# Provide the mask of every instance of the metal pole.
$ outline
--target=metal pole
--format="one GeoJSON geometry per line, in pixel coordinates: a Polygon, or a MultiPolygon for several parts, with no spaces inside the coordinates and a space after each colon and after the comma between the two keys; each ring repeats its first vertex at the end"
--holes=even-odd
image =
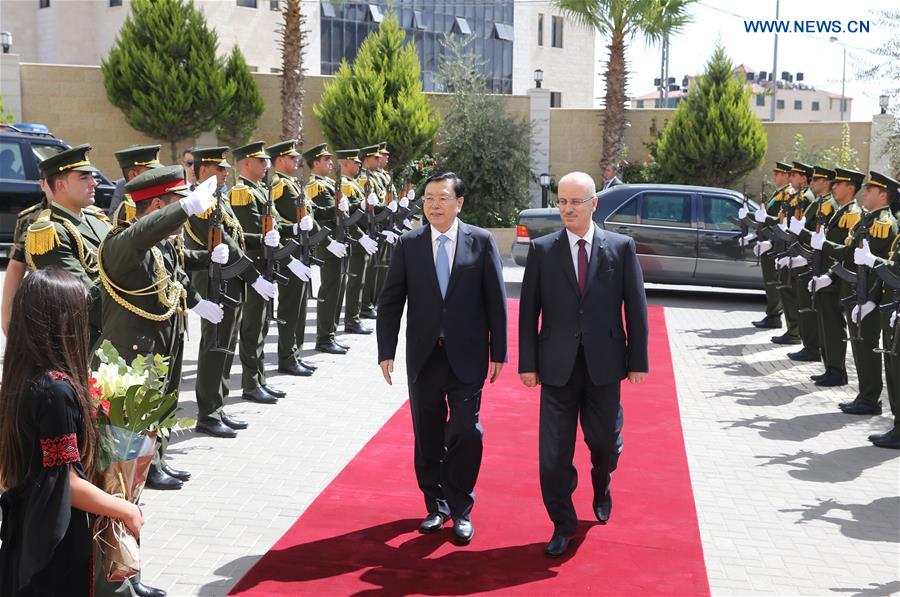
{"type": "Polygon", "coordinates": [[[846,71],[846,63],[847,49],[844,45],[843,54],[843,65],[842,80],[840,112],[840,120],[844,122],[845,114],[845,93],[846,71]]]}
{"type": "MultiPolygon", "coordinates": [[[[772,90],[770,119],[773,123],[776,119],[776,102],[777,80],[776,78],[777,68],[778,33],[776,29],[774,40],[773,59],[773,66],[771,75],[772,81],[772,90]]],[[[778,22],[780,11],[780,0],[776,0],[776,13],[775,18],[778,22]]]]}
{"type": "Polygon", "coordinates": [[[659,108],[665,108],[664,100],[665,100],[664,88],[666,87],[666,65],[667,59],[665,41],[662,45],[660,80],[660,86],[658,87],[659,93],[659,108]]]}
{"type": "Polygon", "coordinates": [[[668,81],[669,77],[669,49],[668,36],[666,36],[663,42],[664,54],[664,77],[663,81],[664,91],[664,95],[663,108],[667,108],[668,104],[669,85],[668,81]]]}
{"type": "Polygon", "coordinates": [[[548,186],[543,186],[541,187],[542,193],[542,207],[547,209],[548,205],[548,186]]]}

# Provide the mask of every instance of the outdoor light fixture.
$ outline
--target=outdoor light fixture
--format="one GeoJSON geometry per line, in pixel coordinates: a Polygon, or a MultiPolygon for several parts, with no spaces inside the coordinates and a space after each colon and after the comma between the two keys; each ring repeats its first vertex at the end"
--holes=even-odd
{"type": "Polygon", "coordinates": [[[885,94],[879,95],[879,105],[881,110],[880,114],[886,114],[889,102],[889,96],[885,94]]]}
{"type": "MultiPolygon", "coordinates": [[[[543,173],[539,176],[540,184],[543,187],[549,187],[551,178],[551,175],[548,173],[543,173]]],[[[883,96],[881,97],[885,97],[887,96],[883,96]]]]}
{"type": "Polygon", "coordinates": [[[13,39],[12,33],[8,31],[2,31],[0,34],[0,44],[2,44],[2,49],[4,54],[9,52],[13,39]]]}
{"type": "Polygon", "coordinates": [[[541,84],[543,80],[543,76],[544,74],[542,69],[536,69],[534,72],[534,79],[536,88],[541,88],[541,84]]]}

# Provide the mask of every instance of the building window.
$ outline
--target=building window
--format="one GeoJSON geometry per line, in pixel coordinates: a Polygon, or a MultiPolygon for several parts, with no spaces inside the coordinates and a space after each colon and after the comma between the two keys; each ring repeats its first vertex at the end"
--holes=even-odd
{"type": "Polygon", "coordinates": [[[257,0],[236,0],[237,6],[251,8],[257,8],[257,0]]]}
{"type": "Polygon", "coordinates": [[[643,109],[644,107],[644,100],[637,100],[636,105],[637,108],[639,109],[643,109]]]}
{"type": "Polygon", "coordinates": [[[420,30],[426,30],[427,28],[423,11],[417,11],[413,11],[412,22],[411,24],[413,29],[420,30]]]}
{"type": "Polygon", "coordinates": [[[508,41],[513,41],[513,27],[507,24],[495,23],[493,30],[493,39],[508,41]]]}
{"type": "Polygon", "coordinates": [[[273,11],[280,11],[280,0],[270,0],[270,10],[273,11]]]}
{"type": "Polygon", "coordinates": [[[561,108],[561,92],[550,92],[550,108],[561,108]]]}
{"type": "Polygon", "coordinates": [[[757,95],[756,96],[756,106],[764,106],[765,104],[765,96],[761,94],[757,95]]]}
{"type": "Polygon", "coordinates": [[[258,72],[258,67],[253,65],[247,65],[247,67],[249,71],[254,73],[258,72]]]}
{"type": "Polygon", "coordinates": [[[563,18],[558,16],[552,16],[552,38],[551,43],[552,47],[559,48],[563,48],[563,18]]]}
{"type": "Polygon", "coordinates": [[[329,18],[336,18],[337,16],[335,7],[329,2],[322,2],[321,7],[322,16],[329,18]]]}
{"type": "Polygon", "coordinates": [[[122,6],[122,0],[109,0],[109,6],[111,7],[115,7],[122,6]]]}
{"type": "Polygon", "coordinates": [[[384,17],[380,7],[374,4],[368,4],[367,18],[372,22],[377,23],[381,23],[384,17]]]}
{"type": "Polygon", "coordinates": [[[471,35],[472,31],[470,26],[468,22],[465,17],[456,16],[451,30],[452,33],[457,33],[463,35],[471,35]]]}
{"type": "Polygon", "coordinates": [[[275,74],[280,74],[282,73],[282,69],[279,67],[271,67],[270,69],[270,73],[275,74]]]}
{"type": "Polygon", "coordinates": [[[802,101],[800,100],[795,100],[794,103],[794,109],[797,110],[802,110],[802,101]]]}
{"type": "Polygon", "coordinates": [[[776,108],[779,110],[783,110],[784,108],[784,100],[777,100],[776,103],[776,108]]]}
{"type": "Polygon", "coordinates": [[[813,101],[811,105],[812,107],[812,111],[820,111],[820,103],[817,101],[813,101]]]}
{"type": "Polygon", "coordinates": [[[538,16],[537,44],[537,46],[544,46],[543,40],[544,26],[544,15],[539,13],[538,16]]]}
{"type": "Polygon", "coordinates": [[[39,9],[48,8],[49,8],[50,4],[50,0],[39,0],[39,9]]]}

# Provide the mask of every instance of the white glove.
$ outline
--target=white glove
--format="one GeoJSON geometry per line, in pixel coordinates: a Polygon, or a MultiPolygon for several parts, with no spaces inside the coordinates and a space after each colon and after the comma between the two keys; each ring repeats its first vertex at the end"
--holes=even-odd
{"type": "Polygon", "coordinates": [[[783,222],[779,222],[777,225],[778,228],[784,232],[787,232],[788,230],[788,226],[787,224],[783,222]]]}
{"type": "Polygon", "coordinates": [[[224,312],[222,307],[210,301],[203,299],[190,310],[200,317],[214,324],[218,324],[223,320],[224,312]]]}
{"type": "Polygon", "coordinates": [[[831,285],[833,281],[831,277],[827,275],[815,276],[809,283],[808,286],[809,292],[818,291],[827,287],[831,285]]]}
{"type": "Polygon", "coordinates": [[[891,316],[889,322],[889,327],[893,328],[896,324],[898,315],[897,311],[894,311],[891,316]]]}
{"type": "Polygon", "coordinates": [[[753,248],[753,252],[755,256],[760,256],[771,250],[773,244],[769,241],[763,241],[756,244],[753,248]]]}
{"type": "Polygon", "coordinates": [[[211,261],[214,263],[223,265],[227,263],[229,258],[229,248],[225,243],[220,243],[214,247],[210,254],[211,261]]]}
{"type": "Polygon", "coordinates": [[[764,207],[760,206],[754,213],[754,219],[759,223],[765,223],[768,215],[764,207]]]}
{"type": "Polygon", "coordinates": [[[822,250],[826,237],[824,231],[819,231],[812,234],[810,244],[811,247],[816,250],[822,250]]]}
{"type": "Polygon", "coordinates": [[[393,245],[399,237],[395,233],[391,231],[384,231],[381,233],[385,238],[389,244],[393,245]]]}
{"type": "Polygon", "coordinates": [[[260,275],[251,285],[254,290],[262,297],[267,300],[271,300],[274,299],[277,293],[277,288],[275,284],[265,279],[260,275]]]}
{"type": "MultiPolygon", "coordinates": [[[[410,201],[410,200],[406,195],[399,200],[400,207],[405,208],[403,209],[408,208],[410,201]]],[[[410,191],[410,193],[414,195],[414,191],[410,191]]]]}
{"type": "Polygon", "coordinates": [[[871,253],[867,239],[863,239],[863,247],[859,247],[854,250],[854,263],[857,265],[864,265],[871,268],[875,266],[875,262],[876,258],[875,255],[871,253]]]}
{"type": "Polygon", "coordinates": [[[749,211],[747,207],[743,206],[739,209],[738,214],[738,219],[743,219],[747,217],[749,213],[749,211]]]}
{"type": "Polygon", "coordinates": [[[397,212],[398,206],[398,202],[395,201],[391,201],[387,206],[387,208],[393,213],[397,212]]]}
{"type": "Polygon", "coordinates": [[[346,257],[347,253],[347,247],[343,244],[337,241],[332,239],[326,248],[330,252],[337,257],[340,258],[346,257]]]}
{"type": "Polygon", "coordinates": [[[278,231],[273,229],[264,235],[264,244],[269,247],[278,247],[280,240],[280,235],[278,231]]]}
{"type": "Polygon", "coordinates": [[[312,270],[301,261],[292,257],[288,265],[289,270],[299,279],[304,282],[308,282],[311,278],[312,270]]]}
{"type": "Polygon", "coordinates": [[[299,230],[307,232],[313,230],[314,221],[311,215],[307,215],[302,218],[298,224],[299,230]]]}
{"type": "Polygon", "coordinates": [[[790,257],[782,257],[775,260],[775,265],[776,269],[780,269],[786,266],[787,266],[790,261],[790,257]]]}
{"type": "Polygon", "coordinates": [[[859,305],[855,305],[851,313],[851,320],[858,325],[867,316],[875,309],[876,305],[875,301],[868,301],[862,305],[861,316],[860,313],[860,309],[859,305]]]}
{"type": "Polygon", "coordinates": [[[750,242],[757,238],[755,233],[749,233],[745,236],[741,236],[738,240],[739,246],[749,246],[750,242]]]}
{"type": "Polygon", "coordinates": [[[802,230],[803,230],[805,222],[796,218],[792,216],[790,221],[789,228],[790,232],[795,235],[799,235],[802,230]]]}
{"type": "Polygon", "coordinates": [[[791,259],[790,262],[789,267],[792,269],[798,268],[805,267],[808,263],[807,259],[802,256],[798,256],[791,259]]]}
{"type": "Polygon", "coordinates": [[[408,218],[403,220],[403,226],[408,228],[412,228],[413,226],[411,221],[408,218]]]}
{"type": "Polygon", "coordinates": [[[372,255],[376,253],[378,249],[378,245],[377,241],[366,235],[361,237],[358,242],[361,245],[368,255],[372,255]]]}
{"type": "Polygon", "coordinates": [[[372,192],[367,196],[366,201],[367,205],[374,206],[378,205],[378,200],[377,195],[373,192],[372,192]]]}
{"type": "Polygon", "coordinates": [[[349,202],[347,198],[346,197],[342,197],[340,201],[338,203],[338,207],[339,211],[342,211],[346,213],[349,212],[349,202]]]}
{"type": "Polygon", "coordinates": [[[215,200],[214,193],[216,189],[217,180],[215,176],[212,176],[204,182],[198,185],[190,195],[181,198],[179,202],[184,211],[190,216],[193,216],[204,213],[214,206],[215,200]]]}

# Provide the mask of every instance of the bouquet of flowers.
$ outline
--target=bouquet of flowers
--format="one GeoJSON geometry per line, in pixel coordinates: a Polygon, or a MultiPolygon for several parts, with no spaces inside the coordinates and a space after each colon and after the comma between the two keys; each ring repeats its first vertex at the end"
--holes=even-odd
{"type": "MultiPolygon", "coordinates": [[[[177,392],[163,394],[168,371],[168,359],[158,355],[136,357],[129,366],[108,340],[96,352],[100,364],[91,379],[91,395],[96,407],[96,417],[99,430],[99,456],[98,460],[99,484],[107,493],[137,503],[147,478],[148,472],[156,451],[156,439],[158,435],[166,437],[174,430],[190,427],[195,423],[187,418],[177,419],[177,392]]],[[[102,555],[104,572],[108,581],[123,581],[140,571],[138,540],[131,535],[123,521],[98,516],[94,526],[94,536],[102,555]]]]}

